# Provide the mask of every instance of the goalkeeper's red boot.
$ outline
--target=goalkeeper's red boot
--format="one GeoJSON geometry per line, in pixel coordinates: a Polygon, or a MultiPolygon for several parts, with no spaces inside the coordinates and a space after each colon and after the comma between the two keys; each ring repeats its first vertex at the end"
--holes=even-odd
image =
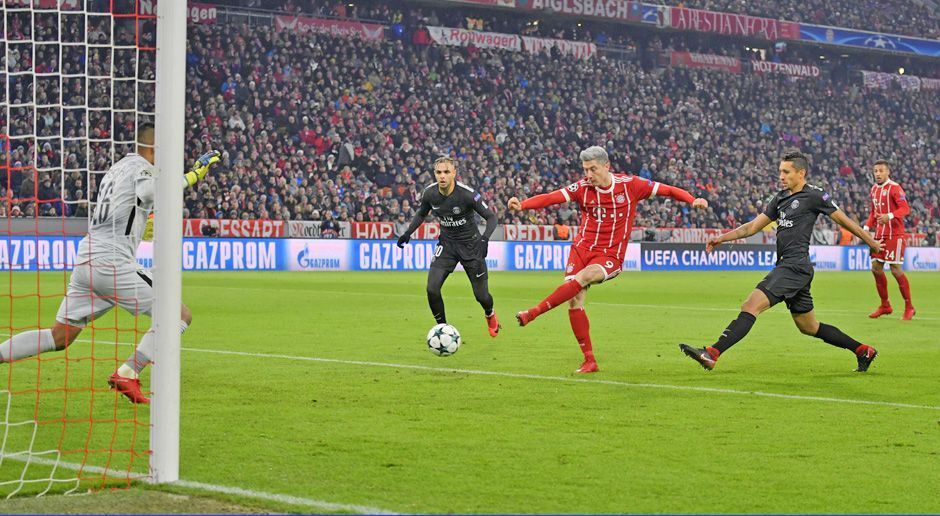
{"type": "Polygon", "coordinates": [[[868,316],[871,318],[877,318],[883,315],[888,315],[894,312],[891,306],[882,304],[873,312],[868,316]]]}
{"type": "Polygon", "coordinates": [[[109,377],[108,382],[109,386],[129,399],[132,403],[139,404],[149,404],[151,400],[143,395],[139,379],[133,378],[120,377],[116,371],[109,377]]]}
{"type": "Polygon", "coordinates": [[[593,359],[585,359],[581,366],[574,372],[579,373],[591,373],[598,372],[599,368],[597,362],[593,359]]]}
{"type": "Polygon", "coordinates": [[[501,328],[501,326],[496,315],[495,311],[490,315],[486,317],[488,329],[490,336],[496,338],[501,328]]]}

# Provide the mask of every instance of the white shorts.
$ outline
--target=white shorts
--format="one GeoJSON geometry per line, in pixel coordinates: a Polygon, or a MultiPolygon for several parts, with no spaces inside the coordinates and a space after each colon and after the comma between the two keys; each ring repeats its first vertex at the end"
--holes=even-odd
{"type": "Polygon", "coordinates": [[[105,265],[86,262],[75,266],[72,272],[66,296],[61,302],[56,318],[59,323],[82,327],[103,315],[117,304],[134,315],[151,315],[154,299],[151,276],[149,271],[137,268],[136,264],[118,265],[105,265]]]}

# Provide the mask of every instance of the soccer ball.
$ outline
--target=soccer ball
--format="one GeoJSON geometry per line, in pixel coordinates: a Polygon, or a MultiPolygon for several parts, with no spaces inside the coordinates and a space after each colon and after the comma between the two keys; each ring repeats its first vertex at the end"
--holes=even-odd
{"type": "Polygon", "coordinates": [[[442,357],[451,355],[457,352],[461,343],[461,337],[456,327],[443,323],[432,327],[427,336],[427,341],[428,349],[434,354],[442,357]]]}

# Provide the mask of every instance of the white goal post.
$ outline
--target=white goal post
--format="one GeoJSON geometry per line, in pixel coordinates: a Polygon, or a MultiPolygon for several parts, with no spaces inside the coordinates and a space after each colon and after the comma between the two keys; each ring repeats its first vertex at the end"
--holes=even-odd
{"type": "Polygon", "coordinates": [[[173,482],[179,479],[180,385],[180,339],[179,326],[181,306],[182,228],[183,193],[180,185],[184,152],[187,4],[185,0],[162,0],[157,5],[157,36],[155,146],[157,174],[154,213],[154,291],[155,301],[152,319],[156,342],[151,381],[152,396],[150,445],[151,449],[151,481],[155,483],[173,482]]]}

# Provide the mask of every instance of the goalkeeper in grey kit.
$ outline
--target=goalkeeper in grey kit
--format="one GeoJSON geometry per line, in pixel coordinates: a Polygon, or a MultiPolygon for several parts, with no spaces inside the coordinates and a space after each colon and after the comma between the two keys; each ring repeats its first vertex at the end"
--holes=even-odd
{"type": "MultiPolygon", "coordinates": [[[[65,298],[61,302],[54,327],[22,332],[0,343],[0,362],[12,362],[47,352],[61,351],[73,343],[85,326],[108,312],[116,305],[135,315],[150,315],[154,304],[153,283],[150,273],[140,268],[136,259],[136,250],[145,233],[155,200],[154,125],[146,124],[137,129],[137,153],[131,153],[112,165],[100,181],[98,197],[87,233],[80,243],[65,298]]],[[[152,360],[155,344],[152,330],[145,333],[135,351],[108,379],[109,386],[135,403],[150,403],[140,387],[139,374],[152,360]]],[[[205,178],[210,168],[221,160],[219,151],[210,151],[196,160],[191,169],[182,176],[180,188],[192,187],[205,178]]],[[[192,321],[192,313],[184,303],[181,307],[179,331],[184,332],[192,321]]]]}
{"type": "Polygon", "coordinates": [[[489,334],[495,338],[501,327],[496,316],[493,299],[488,289],[488,273],[485,261],[489,239],[497,226],[496,215],[481,198],[481,194],[456,179],[456,165],[454,159],[444,155],[434,161],[435,182],[424,189],[419,206],[410,225],[398,239],[397,245],[401,248],[410,241],[410,236],[431,212],[439,219],[441,234],[428,272],[427,291],[429,305],[437,323],[446,323],[445,307],[441,294],[442,284],[460,262],[463,266],[471,283],[474,295],[484,310],[489,334]],[[474,212],[486,220],[486,227],[482,235],[478,232],[474,212]]]}

